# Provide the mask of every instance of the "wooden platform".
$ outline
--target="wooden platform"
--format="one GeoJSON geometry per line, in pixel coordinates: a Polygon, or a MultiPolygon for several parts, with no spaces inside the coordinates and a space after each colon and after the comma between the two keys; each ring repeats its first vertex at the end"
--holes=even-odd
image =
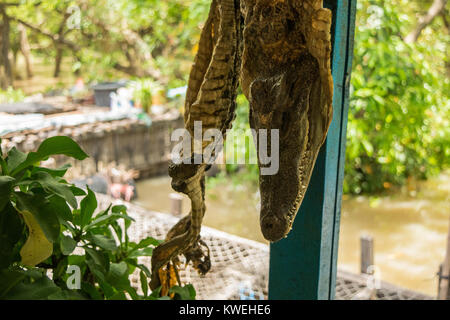
{"type": "MultiPolygon", "coordinates": [[[[203,227],[201,234],[202,238],[210,248],[212,264],[211,271],[205,276],[199,276],[196,271],[188,267],[180,272],[180,276],[185,283],[192,283],[196,289],[198,299],[220,299],[226,300],[249,299],[268,299],[269,253],[269,246],[258,242],[239,237],[208,227],[203,227]]],[[[366,276],[354,274],[338,269],[336,284],[335,299],[340,300],[359,300],[363,299],[386,300],[430,300],[436,298],[381,281],[378,288],[374,291],[369,289],[373,281],[366,276]]],[[[130,228],[130,236],[133,241],[138,241],[144,237],[151,236],[160,239],[164,238],[166,233],[179,219],[169,214],[149,211],[132,204],[120,202],[129,208],[129,213],[136,221],[130,228]]],[[[99,204],[100,208],[106,208],[113,200],[106,196],[98,195],[99,204]]],[[[135,287],[139,290],[139,275],[135,274],[132,280],[135,287]]],[[[140,262],[150,266],[150,259],[142,257],[140,262]]]]}

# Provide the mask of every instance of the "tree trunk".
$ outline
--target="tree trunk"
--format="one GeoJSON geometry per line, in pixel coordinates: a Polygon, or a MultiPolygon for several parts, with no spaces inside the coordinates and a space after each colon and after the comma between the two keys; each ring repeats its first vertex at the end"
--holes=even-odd
{"type": "Polygon", "coordinates": [[[18,50],[17,50],[13,48],[10,53],[10,62],[12,71],[13,79],[16,80],[21,80],[21,76],[20,73],[17,72],[17,64],[18,54],[18,50]]]}
{"type": "Polygon", "coordinates": [[[10,19],[6,12],[5,8],[2,6],[0,6],[0,14],[2,18],[2,42],[1,51],[2,61],[4,73],[4,79],[1,87],[7,87],[13,85],[13,77],[12,70],[9,58],[10,44],[9,34],[10,32],[10,19]]]}
{"type": "Polygon", "coordinates": [[[61,64],[63,55],[63,50],[58,43],[56,50],[55,64],[54,75],[53,74],[54,78],[60,77],[59,76],[61,68],[61,64]]]}
{"type": "Polygon", "coordinates": [[[20,33],[20,50],[25,59],[27,78],[29,79],[33,77],[32,65],[31,61],[30,46],[28,40],[26,29],[22,24],[18,24],[18,28],[20,33]]]}
{"type": "Polygon", "coordinates": [[[419,22],[415,29],[411,32],[405,37],[405,42],[408,43],[413,43],[417,41],[420,35],[423,30],[427,26],[433,21],[435,17],[441,13],[445,8],[445,7],[447,0],[434,0],[433,4],[432,4],[427,13],[427,14],[419,19],[419,22]]]}

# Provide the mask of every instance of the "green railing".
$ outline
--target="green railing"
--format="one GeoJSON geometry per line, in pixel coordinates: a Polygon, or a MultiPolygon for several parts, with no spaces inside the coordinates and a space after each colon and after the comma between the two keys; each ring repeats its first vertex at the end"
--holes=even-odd
{"type": "Polygon", "coordinates": [[[333,11],[332,40],[332,74],[334,82],[333,113],[333,119],[329,129],[327,139],[318,156],[308,189],[299,211],[292,230],[287,238],[271,245],[270,254],[269,299],[306,299],[313,300],[334,299],[336,276],[340,216],[345,156],[345,148],[348,108],[348,99],[353,51],[354,28],[356,11],[356,0],[325,0],[324,5],[333,11]]]}

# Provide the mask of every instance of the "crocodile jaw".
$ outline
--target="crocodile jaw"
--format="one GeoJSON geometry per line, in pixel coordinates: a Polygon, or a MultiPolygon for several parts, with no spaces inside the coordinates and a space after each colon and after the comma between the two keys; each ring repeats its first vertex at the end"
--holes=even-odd
{"type": "Polygon", "coordinates": [[[325,139],[332,116],[332,99],[333,83],[331,75],[330,60],[331,45],[330,38],[331,12],[323,7],[322,0],[242,0],[241,11],[245,19],[243,60],[241,74],[241,84],[244,93],[250,101],[250,126],[257,131],[263,129],[278,129],[280,134],[279,147],[279,172],[273,175],[262,175],[263,162],[258,153],[258,163],[260,167],[260,182],[261,204],[260,220],[262,233],[267,240],[277,241],[288,235],[305,194],[318,153],[325,139]]]}
{"type": "Polygon", "coordinates": [[[277,241],[288,235],[305,193],[316,157],[321,144],[314,143],[316,133],[323,140],[323,134],[315,132],[312,123],[320,121],[310,107],[314,87],[319,78],[314,58],[306,53],[287,68],[281,69],[281,73],[270,78],[254,80],[250,89],[250,102],[251,106],[250,119],[250,126],[258,132],[274,130],[279,130],[279,139],[272,141],[272,136],[268,135],[267,150],[273,150],[273,144],[278,144],[279,166],[278,173],[265,175],[263,170],[267,161],[261,158],[261,153],[258,153],[258,163],[260,168],[259,183],[261,198],[261,204],[260,221],[262,233],[267,240],[277,241]]]}

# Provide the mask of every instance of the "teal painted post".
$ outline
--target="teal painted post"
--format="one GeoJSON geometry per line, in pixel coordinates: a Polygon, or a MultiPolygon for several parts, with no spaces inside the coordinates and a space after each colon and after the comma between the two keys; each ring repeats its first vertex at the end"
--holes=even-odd
{"type": "Polygon", "coordinates": [[[354,28],[356,12],[356,0],[325,0],[324,5],[333,11],[332,41],[333,45],[332,58],[332,74],[334,82],[333,111],[333,119],[329,129],[327,139],[319,153],[307,192],[297,215],[293,228],[287,238],[270,245],[269,299],[298,299],[317,300],[334,299],[336,278],[338,242],[343,179],[344,173],[345,149],[348,107],[348,99],[353,49],[354,28]]]}

